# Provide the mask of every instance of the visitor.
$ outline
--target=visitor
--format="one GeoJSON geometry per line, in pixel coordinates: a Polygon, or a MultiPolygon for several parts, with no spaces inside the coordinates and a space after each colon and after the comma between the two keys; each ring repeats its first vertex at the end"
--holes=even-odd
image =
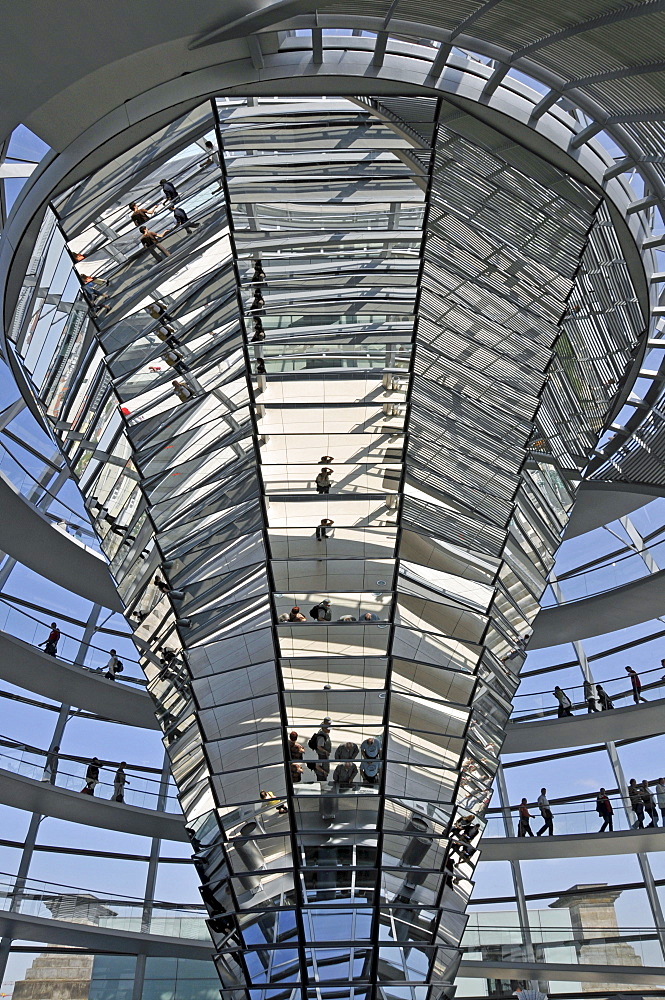
{"type": "Polygon", "coordinates": [[[512,996],[518,997],[522,1000],[548,1000],[548,995],[537,989],[529,988],[525,988],[521,986],[517,986],[512,996]]]}
{"type": "Polygon", "coordinates": [[[172,383],[173,388],[176,395],[181,402],[185,402],[195,397],[195,394],[192,388],[188,384],[181,380],[173,380],[172,383]]]}
{"type": "Polygon", "coordinates": [[[362,617],[361,620],[365,622],[371,622],[380,621],[379,615],[369,612],[365,612],[362,617]]]}
{"type": "Polygon", "coordinates": [[[42,781],[55,785],[59,761],[59,754],[60,746],[55,744],[47,754],[42,781]]]}
{"type": "Polygon", "coordinates": [[[139,207],[136,202],[131,202],[128,207],[131,213],[131,219],[135,226],[139,227],[146,224],[151,216],[155,214],[156,208],[158,206],[154,206],[149,209],[139,207]]]}
{"type": "Polygon", "coordinates": [[[188,234],[192,233],[194,229],[199,227],[200,223],[191,221],[182,207],[178,206],[172,206],[172,210],[177,227],[184,226],[188,234]]]}
{"type": "Polygon", "coordinates": [[[661,820],[664,827],[665,827],[665,778],[660,777],[655,785],[655,789],[657,804],[661,814],[661,820]]]}
{"type": "Polygon", "coordinates": [[[518,811],[519,813],[518,830],[517,837],[534,836],[530,826],[530,820],[532,817],[528,810],[527,800],[526,798],[522,798],[518,811]]]}
{"type": "Polygon", "coordinates": [[[126,762],[122,761],[116,771],[114,779],[113,792],[112,800],[119,802],[124,802],[124,791],[125,785],[130,783],[127,778],[124,770],[127,766],[126,762]]]}
{"type": "Polygon", "coordinates": [[[173,183],[167,179],[163,179],[159,182],[162,188],[162,191],[165,197],[163,203],[165,205],[176,202],[180,197],[173,183]]]}
{"type": "Polygon", "coordinates": [[[339,622],[348,623],[355,622],[358,620],[353,616],[349,614],[341,616],[336,620],[339,622]]]}
{"type": "Polygon", "coordinates": [[[330,486],[332,485],[331,475],[333,470],[324,466],[315,479],[317,494],[328,494],[330,490],[330,486]]]}
{"type": "Polygon", "coordinates": [[[266,370],[265,361],[264,359],[259,357],[256,361],[256,375],[265,375],[267,374],[266,370]]]}
{"type": "Polygon", "coordinates": [[[297,761],[290,761],[290,774],[292,782],[297,783],[301,782],[302,778],[303,770],[302,764],[297,761]]]}
{"type": "Polygon", "coordinates": [[[601,788],[596,800],[596,810],[603,821],[599,833],[603,832],[607,829],[613,833],[613,807],[605,789],[601,788]]]}
{"type": "Polygon", "coordinates": [[[646,813],[652,821],[648,824],[647,828],[658,827],[658,813],[656,803],[654,797],[649,788],[648,780],[643,780],[640,785],[640,789],[642,801],[646,813]]]}
{"type": "Polygon", "coordinates": [[[320,622],[327,622],[331,621],[331,603],[329,599],[325,599],[310,610],[310,617],[320,622]]]}
{"type": "Polygon", "coordinates": [[[335,752],[335,759],[340,760],[353,760],[358,756],[359,750],[358,745],[351,741],[348,741],[338,746],[335,752]]]}
{"type": "Polygon", "coordinates": [[[105,677],[115,682],[115,675],[123,671],[124,667],[122,661],[117,656],[115,649],[109,649],[110,657],[106,665],[106,670],[105,677]]]}
{"type": "Polygon", "coordinates": [[[293,606],[288,616],[288,621],[293,622],[306,622],[306,618],[301,612],[299,606],[293,606]]]}
{"type": "Polygon", "coordinates": [[[537,804],[544,822],[544,824],[541,829],[537,832],[537,836],[541,836],[547,829],[549,835],[553,835],[553,815],[546,794],[546,788],[541,788],[541,793],[537,800],[537,804]]]}
{"type": "Polygon", "coordinates": [[[254,265],[254,272],[252,278],[252,282],[261,282],[265,281],[266,275],[264,270],[260,259],[255,259],[253,263],[254,265]]]}
{"type": "Polygon", "coordinates": [[[99,781],[99,769],[100,763],[98,758],[94,757],[87,767],[85,778],[86,786],[82,789],[82,793],[90,795],[94,795],[94,790],[99,781]]]}
{"type": "Polygon", "coordinates": [[[323,518],[317,526],[315,532],[317,541],[326,540],[333,536],[333,530],[334,521],[329,518],[323,518]]]}
{"type": "Polygon", "coordinates": [[[526,656],[526,647],[529,637],[529,633],[527,633],[517,641],[514,648],[511,652],[505,659],[507,660],[511,660],[519,656],[526,656]]]}
{"type": "Polygon", "coordinates": [[[601,711],[604,711],[614,709],[613,702],[608,694],[600,684],[596,684],[596,690],[599,702],[601,706],[601,711]]]}
{"type": "Polygon", "coordinates": [[[630,802],[630,806],[636,817],[636,821],[632,825],[631,829],[640,829],[644,828],[644,803],[642,797],[642,792],[640,788],[637,784],[636,779],[632,778],[629,783],[628,790],[628,794],[630,802]]]}
{"type": "Polygon", "coordinates": [[[158,262],[165,258],[169,257],[170,253],[163,247],[159,246],[159,242],[165,234],[159,234],[150,230],[144,225],[139,228],[141,235],[141,243],[158,262]]]}
{"type": "Polygon", "coordinates": [[[313,738],[314,746],[312,748],[312,741],[310,741],[310,748],[315,749],[318,758],[314,768],[317,780],[322,781],[327,781],[329,773],[329,765],[328,761],[330,757],[332,746],[330,737],[331,721],[327,716],[323,721],[319,730],[313,738]]]}
{"type": "Polygon", "coordinates": [[[204,141],[204,151],[206,155],[200,167],[201,170],[207,169],[211,166],[219,165],[219,156],[214,144],[209,140],[204,141]]]}
{"type": "Polygon", "coordinates": [[[38,644],[38,646],[44,646],[44,652],[49,655],[56,656],[57,651],[57,647],[61,634],[56,623],[53,622],[49,625],[51,630],[47,639],[38,644]]]}
{"type": "Polygon", "coordinates": [[[586,678],[583,683],[584,691],[584,698],[586,702],[588,714],[599,711],[596,704],[596,699],[594,695],[594,690],[592,682],[586,678]]]}
{"type": "Polygon", "coordinates": [[[632,667],[626,665],[625,670],[629,675],[631,683],[633,697],[635,704],[639,704],[641,702],[647,702],[647,699],[642,696],[641,691],[642,688],[640,676],[632,667]]]}
{"type": "Polygon", "coordinates": [[[278,814],[284,814],[288,812],[288,806],[282,802],[277,797],[274,792],[267,790],[260,790],[260,799],[265,802],[274,803],[276,806],[276,810],[278,814]]]}
{"type": "Polygon", "coordinates": [[[291,760],[304,760],[305,749],[298,741],[298,733],[295,731],[290,731],[288,739],[288,749],[291,760]]]}
{"type": "Polygon", "coordinates": [[[260,288],[256,288],[250,309],[254,310],[263,308],[265,304],[264,298],[260,288]]]}
{"type": "Polygon", "coordinates": [[[358,773],[358,767],[351,759],[345,759],[338,764],[333,773],[333,780],[337,785],[340,790],[350,790],[353,786],[354,780],[358,773]]]}
{"type": "Polygon", "coordinates": [[[110,310],[110,305],[101,301],[109,298],[108,293],[102,290],[108,286],[108,281],[105,279],[84,274],[80,274],[79,276],[83,285],[83,293],[89,304],[93,314],[97,315],[103,310],[110,310]]]}
{"type": "Polygon", "coordinates": [[[569,717],[573,715],[572,710],[572,702],[566,693],[557,685],[552,693],[558,702],[558,718],[569,717]]]}
{"type": "Polygon", "coordinates": [[[332,456],[328,455],[324,455],[323,457],[322,455],[319,461],[321,465],[326,465],[330,464],[334,462],[334,458],[332,456]]]}

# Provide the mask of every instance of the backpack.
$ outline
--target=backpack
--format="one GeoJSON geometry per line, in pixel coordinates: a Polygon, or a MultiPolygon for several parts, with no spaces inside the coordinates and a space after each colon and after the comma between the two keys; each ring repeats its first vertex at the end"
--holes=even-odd
{"type": "Polygon", "coordinates": [[[118,660],[116,660],[116,672],[123,672],[124,670],[124,666],[122,661],[118,660]]]}
{"type": "Polygon", "coordinates": [[[317,751],[317,745],[318,731],[312,735],[308,741],[308,747],[315,752],[317,751]]]}
{"type": "Polygon", "coordinates": [[[321,607],[318,605],[310,609],[309,613],[310,617],[316,620],[318,620],[319,607],[321,607]]]}

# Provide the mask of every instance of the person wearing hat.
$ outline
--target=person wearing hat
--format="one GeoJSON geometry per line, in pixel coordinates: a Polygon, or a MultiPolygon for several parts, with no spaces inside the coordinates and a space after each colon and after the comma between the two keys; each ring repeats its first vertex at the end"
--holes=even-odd
{"type": "Polygon", "coordinates": [[[331,609],[330,611],[331,604],[330,600],[325,599],[311,609],[310,614],[311,617],[320,622],[322,621],[327,622],[331,621],[331,609]]]}
{"type": "Polygon", "coordinates": [[[305,622],[306,618],[300,611],[299,606],[294,606],[291,610],[288,617],[288,621],[293,622],[305,622]]]}
{"type": "Polygon", "coordinates": [[[380,758],[381,750],[381,742],[371,735],[365,739],[361,744],[360,749],[361,756],[360,773],[363,784],[371,786],[376,785],[379,778],[381,767],[381,762],[380,758]]]}

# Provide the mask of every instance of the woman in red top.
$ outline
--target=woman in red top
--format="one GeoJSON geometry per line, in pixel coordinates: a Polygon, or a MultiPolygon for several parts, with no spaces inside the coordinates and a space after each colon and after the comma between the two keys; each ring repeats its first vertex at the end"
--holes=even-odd
{"type": "Polygon", "coordinates": [[[44,646],[44,652],[55,657],[57,650],[57,645],[61,634],[55,622],[52,622],[50,626],[51,631],[47,639],[40,643],[39,646],[44,646]]]}
{"type": "Polygon", "coordinates": [[[527,835],[534,836],[530,826],[530,820],[532,817],[528,810],[527,799],[523,798],[519,807],[518,837],[523,837],[527,835]]]}

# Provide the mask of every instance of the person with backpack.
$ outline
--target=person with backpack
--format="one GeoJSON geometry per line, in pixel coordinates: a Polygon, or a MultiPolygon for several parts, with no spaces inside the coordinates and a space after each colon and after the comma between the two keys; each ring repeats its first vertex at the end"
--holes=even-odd
{"type": "Polygon", "coordinates": [[[87,768],[85,778],[85,787],[81,790],[83,794],[94,796],[94,790],[99,781],[99,770],[100,762],[98,758],[94,757],[87,768]]]}
{"type": "Polygon", "coordinates": [[[123,671],[124,670],[124,666],[121,660],[117,657],[115,649],[110,649],[110,658],[106,665],[106,672],[104,676],[108,679],[115,681],[115,675],[123,671]]]}
{"type": "Polygon", "coordinates": [[[613,832],[613,807],[605,789],[601,788],[596,800],[596,810],[603,821],[599,832],[603,832],[609,827],[609,832],[613,832]]]}
{"type": "Polygon", "coordinates": [[[325,599],[311,609],[309,611],[310,617],[319,622],[324,621],[328,622],[331,621],[332,616],[330,608],[331,608],[331,602],[327,599],[325,599]]]}
{"type": "Polygon", "coordinates": [[[317,780],[322,781],[328,780],[330,766],[328,762],[330,757],[332,746],[330,736],[331,720],[327,716],[323,721],[319,730],[312,736],[308,742],[309,748],[315,752],[318,759],[313,768],[317,780]]]}
{"type": "Polygon", "coordinates": [[[57,645],[61,636],[61,634],[55,622],[52,622],[50,626],[51,631],[47,639],[37,645],[44,646],[44,652],[49,655],[56,656],[57,650],[57,645]]]}
{"type": "Polygon", "coordinates": [[[601,711],[611,710],[614,709],[613,702],[608,694],[600,684],[596,684],[596,689],[599,702],[601,706],[601,711]]]}

